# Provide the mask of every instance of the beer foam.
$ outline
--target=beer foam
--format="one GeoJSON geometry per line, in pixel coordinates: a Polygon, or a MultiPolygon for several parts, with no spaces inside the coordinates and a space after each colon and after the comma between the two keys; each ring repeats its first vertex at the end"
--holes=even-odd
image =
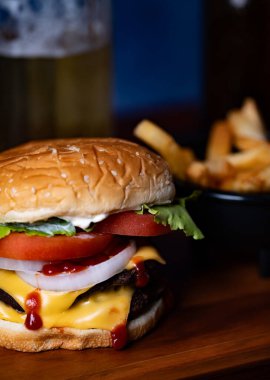
{"type": "Polygon", "coordinates": [[[99,6],[93,2],[88,2],[76,0],[72,1],[60,2],[53,0],[32,0],[27,2],[23,0],[1,0],[0,11],[5,16],[0,19],[0,54],[5,56],[18,57],[61,57],[78,54],[97,49],[105,45],[109,42],[111,29],[110,20],[110,5],[108,0],[104,0],[99,6]]]}

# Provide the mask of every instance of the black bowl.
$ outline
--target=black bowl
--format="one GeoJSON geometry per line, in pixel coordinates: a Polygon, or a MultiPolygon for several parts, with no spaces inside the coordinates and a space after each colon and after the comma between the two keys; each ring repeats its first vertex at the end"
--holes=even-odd
{"type": "Polygon", "coordinates": [[[187,207],[193,219],[205,235],[202,245],[207,246],[216,247],[216,254],[221,251],[233,250],[234,252],[259,254],[260,273],[265,276],[270,276],[270,193],[262,193],[244,194],[232,192],[228,192],[205,188],[199,188],[192,184],[183,183],[177,182],[177,190],[179,195],[186,195],[195,190],[199,190],[199,194],[198,198],[187,203],[187,207]]]}
{"type": "Polygon", "coordinates": [[[250,194],[244,194],[229,192],[225,192],[209,189],[200,189],[200,194],[197,200],[190,202],[188,206],[192,215],[205,234],[206,238],[210,238],[214,240],[230,240],[234,242],[239,241],[244,242],[246,245],[250,243],[260,245],[270,244],[270,193],[250,194]]]}
{"type": "Polygon", "coordinates": [[[252,245],[259,246],[266,246],[270,248],[270,193],[262,193],[244,194],[233,192],[228,192],[207,188],[202,188],[195,185],[178,181],[176,184],[178,196],[183,196],[191,193],[195,190],[199,192],[198,198],[187,203],[187,207],[192,217],[204,233],[206,240],[216,241],[224,243],[235,243],[239,242],[246,246],[252,245]]]}

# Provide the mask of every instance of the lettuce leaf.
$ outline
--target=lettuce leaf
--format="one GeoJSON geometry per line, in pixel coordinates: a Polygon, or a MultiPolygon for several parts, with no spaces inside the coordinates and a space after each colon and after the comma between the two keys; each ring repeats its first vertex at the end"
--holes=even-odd
{"type": "Polygon", "coordinates": [[[4,224],[0,223],[0,239],[8,235],[12,232],[23,232],[31,236],[35,235],[36,236],[50,236],[59,235],[72,236],[76,234],[76,230],[72,223],[59,218],[51,218],[46,221],[42,221],[31,223],[8,223],[4,224]]]}
{"type": "MultiPolygon", "coordinates": [[[[193,221],[186,208],[186,201],[196,198],[198,196],[198,192],[194,192],[191,196],[177,199],[173,204],[151,206],[144,204],[139,211],[135,213],[142,214],[147,212],[153,215],[156,223],[160,223],[164,225],[169,225],[172,230],[183,230],[187,236],[191,236],[195,239],[202,239],[204,236],[200,230],[193,221]]],[[[32,223],[5,223],[7,224],[0,223],[0,239],[8,235],[12,232],[23,232],[31,236],[52,236],[57,235],[74,236],[76,233],[76,228],[72,223],[56,217],[48,219],[47,221],[40,221],[32,223]]],[[[91,225],[89,228],[85,229],[86,233],[92,231],[95,225],[91,225]]]]}
{"type": "Polygon", "coordinates": [[[160,223],[165,226],[169,225],[172,230],[182,230],[188,236],[192,236],[196,240],[204,238],[203,234],[193,221],[186,208],[186,200],[194,199],[198,196],[198,192],[193,192],[190,197],[181,198],[177,199],[175,203],[171,204],[160,205],[154,206],[142,205],[141,209],[136,213],[143,214],[147,212],[154,215],[154,220],[156,223],[160,223]]]}

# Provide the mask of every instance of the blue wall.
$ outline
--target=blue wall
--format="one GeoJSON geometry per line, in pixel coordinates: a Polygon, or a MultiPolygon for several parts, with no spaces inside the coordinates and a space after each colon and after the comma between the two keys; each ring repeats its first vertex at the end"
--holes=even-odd
{"type": "Polygon", "coordinates": [[[157,107],[168,104],[195,104],[200,102],[201,90],[202,55],[202,0],[112,0],[113,8],[113,33],[114,55],[114,110],[120,114],[148,107],[157,107]]]}

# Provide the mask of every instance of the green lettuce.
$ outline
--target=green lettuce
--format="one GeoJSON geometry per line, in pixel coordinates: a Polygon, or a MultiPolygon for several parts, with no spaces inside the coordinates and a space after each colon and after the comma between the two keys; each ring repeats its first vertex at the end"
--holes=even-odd
{"type": "Polygon", "coordinates": [[[7,224],[0,223],[0,239],[8,235],[12,232],[23,232],[31,236],[35,235],[36,236],[50,236],[59,235],[72,236],[76,234],[76,230],[72,223],[59,218],[51,218],[46,221],[40,221],[32,223],[5,223],[7,224]]]}
{"type": "MultiPolygon", "coordinates": [[[[177,199],[173,204],[152,206],[144,204],[139,211],[135,212],[139,214],[143,214],[147,212],[153,215],[156,223],[160,223],[163,225],[169,225],[172,230],[183,230],[187,236],[191,236],[195,239],[202,239],[204,236],[200,230],[193,221],[186,208],[186,201],[197,197],[198,193],[194,192],[191,196],[177,199]]],[[[76,233],[76,227],[70,222],[56,217],[52,217],[46,221],[40,221],[32,223],[5,223],[7,224],[0,223],[0,239],[8,235],[12,232],[23,232],[31,236],[52,236],[57,235],[74,236],[76,233]]],[[[83,229],[87,232],[93,231],[94,225],[91,225],[89,228],[83,229]]]]}
{"type": "Polygon", "coordinates": [[[192,236],[196,240],[204,238],[203,234],[193,221],[186,208],[186,201],[196,198],[199,194],[195,191],[191,196],[177,199],[174,204],[169,204],[153,206],[149,206],[144,204],[139,211],[136,212],[139,214],[143,214],[147,212],[154,215],[154,221],[161,224],[165,226],[169,225],[172,230],[182,230],[188,236],[192,236]]]}

